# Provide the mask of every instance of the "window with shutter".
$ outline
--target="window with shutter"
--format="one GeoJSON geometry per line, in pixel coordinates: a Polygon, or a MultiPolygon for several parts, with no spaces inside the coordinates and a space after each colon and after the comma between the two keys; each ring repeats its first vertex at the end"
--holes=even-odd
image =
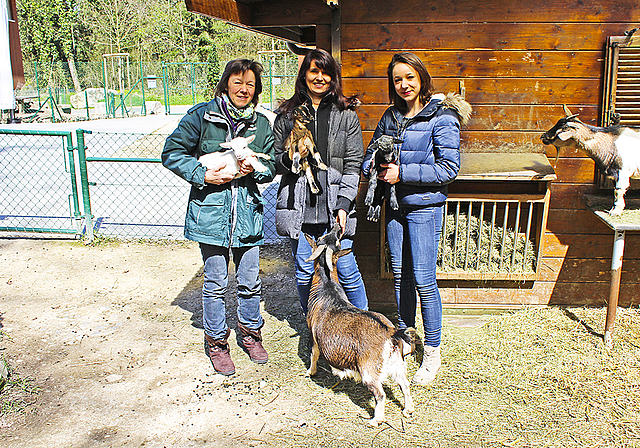
{"type": "MultiPolygon", "coordinates": [[[[640,127],[640,32],[637,28],[625,33],[625,36],[608,36],[606,52],[601,122],[602,126],[617,125],[636,127],[640,127]]],[[[598,187],[604,189],[613,189],[614,183],[596,171],[596,182],[598,187]]],[[[631,179],[631,189],[640,189],[640,181],[631,179]]]]}

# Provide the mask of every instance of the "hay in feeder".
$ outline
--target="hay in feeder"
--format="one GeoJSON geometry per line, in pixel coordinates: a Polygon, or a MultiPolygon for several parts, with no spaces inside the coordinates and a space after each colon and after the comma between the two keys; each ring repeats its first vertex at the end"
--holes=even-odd
{"type": "Polygon", "coordinates": [[[455,213],[449,213],[446,217],[438,255],[438,269],[443,272],[448,272],[460,270],[480,272],[534,273],[536,260],[533,242],[527,239],[525,233],[516,233],[514,229],[498,225],[472,215],[460,212],[457,216],[457,224],[455,213]]]}

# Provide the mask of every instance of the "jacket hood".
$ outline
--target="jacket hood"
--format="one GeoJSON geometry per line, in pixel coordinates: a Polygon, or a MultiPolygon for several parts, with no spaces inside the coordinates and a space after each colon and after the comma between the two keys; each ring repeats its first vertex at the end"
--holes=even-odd
{"type": "Polygon", "coordinates": [[[471,117],[472,111],[472,106],[459,94],[453,92],[449,92],[444,98],[441,102],[441,106],[452,110],[456,113],[462,125],[466,125],[471,117]]]}
{"type": "MultiPolygon", "coordinates": [[[[418,113],[417,117],[424,117],[429,118],[440,108],[450,109],[456,113],[461,124],[466,125],[471,117],[472,107],[461,95],[453,92],[445,94],[440,93],[432,95],[429,103],[418,113]]],[[[402,115],[399,111],[395,110],[396,115],[402,115]]]]}

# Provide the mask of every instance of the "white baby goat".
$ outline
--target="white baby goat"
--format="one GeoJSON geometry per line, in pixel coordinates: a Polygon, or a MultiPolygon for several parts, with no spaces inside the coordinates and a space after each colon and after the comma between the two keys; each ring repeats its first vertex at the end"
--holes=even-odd
{"type": "Polygon", "coordinates": [[[221,143],[220,147],[229,149],[226,151],[219,151],[202,155],[198,160],[203,165],[208,169],[214,169],[224,164],[223,172],[227,172],[231,174],[236,178],[241,177],[239,162],[247,158],[255,171],[263,172],[269,169],[256,158],[259,157],[266,159],[271,159],[268,155],[252,151],[248,146],[255,138],[255,135],[247,137],[237,137],[228,142],[221,143]]]}

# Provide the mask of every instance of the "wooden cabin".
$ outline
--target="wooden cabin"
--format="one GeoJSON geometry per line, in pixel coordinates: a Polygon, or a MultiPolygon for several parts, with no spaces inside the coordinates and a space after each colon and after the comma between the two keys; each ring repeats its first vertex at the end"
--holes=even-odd
{"type": "Polygon", "coordinates": [[[14,89],[22,87],[25,81],[21,48],[20,41],[17,15],[16,0],[7,0],[8,23],[9,33],[10,54],[12,70],[14,89]]]}
{"type": "MultiPolygon", "coordinates": [[[[367,145],[380,116],[388,105],[386,68],[395,51],[412,51],[422,58],[431,73],[437,91],[462,93],[475,108],[470,123],[462,130],[462,174],[449,189],[459,200],[448,205],[451,213],[475,210],[487,201],[480,218],[490,215],[491,201],[499,203],[497,223],[506,215],[504,206],[517,203],[517,224],[532,210],[529,240],[535,249],[535,272],[498,274],[473,271],[474,259],[465,261],[463,268],[438,274],[444,307],[517,307],[525,305],[605,305],[609,296],[613,233],[587,206],[588,195],[612,196],[612,192],[601,187],[592,160],[577,151],[562,152],[554,168],[555,148],[541,144],[540,135],[564,116],[563,103],[584,122],[595,125],[609,124],[615,113],[629,114],[627,124],[633,124],[635,99],[629,100],[630,109],[622,107],[624,98],[637,94],[633,79],[615,103],[615,80],[618,70],[614,40],[633,47],[639,45],[630,31],[640,25],[640,3],[632,0],[535,0],[525,5],[516,1],[438,0],[304,0],[186,0],[187,9],[298,44],[328,49],[341,63],[345,94],[358,94],[362,104],[358,111],[367,145]]],[[[365,221],[366,211],[362,205],[355,251],[374,307],[393,304],[393,283],[385,267],[384,230],[379,224],[365,221]]],[[[640,237],[633,233],[627,235],[619,301],[622,306],[637,304],[640,293],[640,237]]],[[[640,60],[631,54],[626,65],[632,76],[640,60]]],[[[524,223],[514,233],[525,233],[524,223]]]]}

